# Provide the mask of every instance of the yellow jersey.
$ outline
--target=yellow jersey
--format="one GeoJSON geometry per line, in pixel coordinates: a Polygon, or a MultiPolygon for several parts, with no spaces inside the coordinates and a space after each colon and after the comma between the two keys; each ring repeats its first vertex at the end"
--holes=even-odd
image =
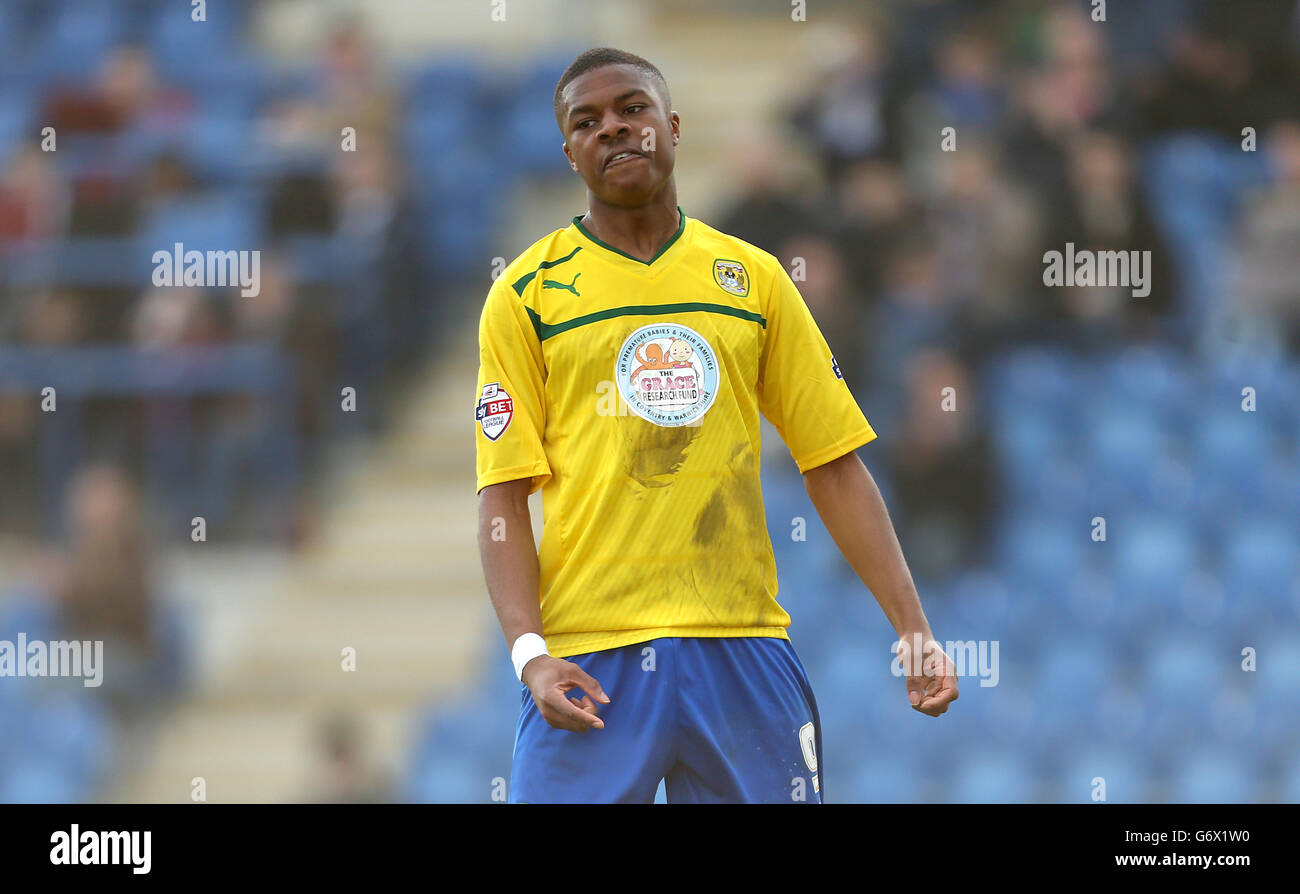
{"type": "Polygon", "coordinates": [[[875,433],[846,386],[831,351],[789,275],[773,255],[685,216],[679,207],[680,228],[648,263],[595,239],[579,219],[536,242],[505,269],[489,290],[480,321],[480,364],[476,410],[477,488],[526,477],[542,491],[544,527],[539,550],[542,631],[552,655],[564,657],[671,636],[786,638],[790,617],[777,600],[776,570],[760,489],[760,412],[776,427],[802,473],[873,441],[875,433]]]}

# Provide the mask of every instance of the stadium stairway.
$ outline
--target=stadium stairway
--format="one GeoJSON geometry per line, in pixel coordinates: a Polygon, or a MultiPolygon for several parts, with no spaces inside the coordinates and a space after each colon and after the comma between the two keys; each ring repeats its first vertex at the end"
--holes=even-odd
{"type": "Polygon", "coordinates": [[[477,358],[473,341],[442,353],[413,384],[390,434],[377,441],[339,450],[322,490],[318,533],[300,555],[265,568],[238,554],[222,561],[177,565],[183,590],[198,591],[207,616],[226,620],[199,625],[202,674],[195,694],[166,717],[108,800],[161,802],[190,801],[192,779],[204,777],[209,802],[274,802],[302,800],[321,756],[317,730],[326,717],[342,711],[358,719],[368,760],[398,775],[408,749],[408,726],[422,703],[449,695],[481,667],[494,623],[477,559],[472,430],[466,402],[473,392],[477,358]],[[355,670],[344,670],[345,649],[355,649],[355,670]]]}

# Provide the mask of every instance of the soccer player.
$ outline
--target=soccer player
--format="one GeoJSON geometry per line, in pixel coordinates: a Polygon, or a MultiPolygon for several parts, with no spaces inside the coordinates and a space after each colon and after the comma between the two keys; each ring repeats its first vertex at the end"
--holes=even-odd
{"type": "Polygon", "coordinates": [[[565,155],[588,188],[589,211],[533,244],[492,284],[482,311],[476,431],[481,553],[487,586],[522,685],[509,798],[511,802],[652,802],[662,779],[669,802],[820,802],[821,729],[814,694],[786,632],[791,618],[778,602],[774,558],[760,495],[760,412],[775,425],[802,473],[809,496],[846,559],[875,596],[900,638],[908,699],[915,710],[937,717],[959,694],[951,662],[934,640],[880,493],[855,450],[877,437],[845,385],[831,351],[791,279],[775,256],[686,216],[678,204],[673,172],[681,125],[660,70],[639,56],[604,47],[581,54],[560,77],[553,101],[565,155]],[[534,542],[527,497],[542,489],[544,525],[539,552],[534,542]]]}

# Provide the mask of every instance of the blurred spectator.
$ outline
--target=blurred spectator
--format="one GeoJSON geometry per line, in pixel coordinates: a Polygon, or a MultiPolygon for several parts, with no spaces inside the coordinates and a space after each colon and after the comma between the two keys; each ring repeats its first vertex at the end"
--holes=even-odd
{"type": "Polygon", "coordinates": [[[866,324],[866,309],[863,292],[857,284],[847,279],[844,262],[837,251],[834,242],[822,236],[810,235],[784,243],[789,255],[780,258],[786,269],[800,272],[803,278],[796,283],[808,307],[824,333],[846,382],[854,393],[861,393],[865,382],[862,344],[858,335],[866,324]]]}
{"type": "Polygon", "coordinates": [[[909,357],[923,348],[954,345],[960,337],[960,312],[951,295],[942,288],[941,271],[934,239],[926,231],[918,230],[897,246],[884,273],[880,302],[866,332],[870,393],[861,401],[870,413],[869,418],[883,430],[892,430],[904,411],[903,374],[909,357]]]}
{"type": "Polygon", "coordinates": [[[177,201],[192,197],[197,191],[198,185],[195,174],[183,156],[174,150],[163,150],[147,161],[140,176],[137,195],[142,216],[149,216],[177,201]]]}
{"type": "Polygon", "coordinates": [[[739,140],[736,173],[738,198],[718,215],[718,228],[778,256],[784,254],[786,242],[793,237],[815,230],[818,225],[816,205],[797,181],[799,176],[789,148],[775,134],[754,128],[739,140]]]}
{"type": "MultiPolygon", "coordinates": [[[[1033,288],[1034,297],[1021,309],[1025,317],[1049,321],[1046,336],[1076,342],[1084,338],[1099,346],[1136,339],[1150,339],[1160,335],[1157,325],[1171,311],[1173,294],[1170,268],[1163,240],[1147,210],[1146,199],[1139,190],[1131,151],[1117,133],[1091,130],[1075,138],[1070,145],[1068,191],[1062,203],[1054,211],[1039,248],[1037,261],[1048,251],[1065,252],[1067,243],[1073,243],[1076,251],[1150,252],[1151,265],[1146,274],[1151,293],[1143,297],[1135,297],[1130,286],[1033,288]]],[[[1042,265],[1038,266],[1036,283],[1041,285],[1042,265]]],[[[1033,272],[1025,271],[1032,283],[1033,272]]]]}
{"type": "Polygon", "coordinates": [[[87,315],[85,307],[75,291],[65,288],[50,288],[32,294],[23,308],[18,336],[20,342],[35,346],[59,346],[74,345],[82,342],[87,332],[87,315]]]}
{"type": "Polygon", "coordinates": [[[919,83],[906,101],[902,115],[906,123],[909,163],[918,157],[933,157],[940,147],[939,136],[944,128],[952,127],[963,142],[968,139],[987,136],[999,126],[1004,115],[1005,92],[992,41],[980,30],[972,28],[956,32],[943,39],[936,51],[935,76],[932,83],[919,83]]]}
{"type": "Polygon", "coordinates": [[[4,470],[4,478],[0,485],[3,489],[3,497],[0,501],[0,532],[17,534],[23,537],[35,537],[40,533],[39,498],[38,490],[39,466],[38,400],[33,395],[0,391],[0,469],[4,470]]]}
{"type": "Polygon", "coordinates": [[[402,161],[391,144],[374,139],[354,153],[339,153],[332,170],[332,192],[340,214],[335,240],[344,247],[348,275],[344,278],[337,324],[353,336],[342,348],[341,372],[356,377],[352,364],[362,364],[361,375],[379,382],[393,382],[395,376],[409,371],[429,332],[443,333],[449,309],[446,296],[436,281],[421,275],[421,249],[415,235],[419,228],[402,161]],[[350,352],[368,352],[368,356],[356,357],[350,352]]]}
{"type": "Polygon", "coordinates": [[[210,343],[217,340],[211,302],[202,289],[196,288],[149,289],[142,293],[133,308],[131,327],[134,343],[141,348],[157,350],[175,348],[183,345],[210,343]]]}
{"type": "Polygon", "coordinates": [[[105,671],[99,693],[123,722],[139,721],[184,689],[189,669],[188,649],[175,610],[161,593],[152,565],[148,540],[148,526],[138,489],[124,470],[109,464],[92,464],[81,469],[67,489],[68,544],[51,591],[55,639],[103,640],[105,671]]]}
{"type": "Polygon", "coordinates": [[[874,27],[863,21],[842,21],[832,29],[818,31],[818,47],[815,61],[821,68],[811,89],[798,100],[789,122],[813,146],[821,161],[827,181],[834,183],[847,165],[864,160],[886,149],[887,52],[874,27]]]}
{"type": "Polygon", "coordinates": [[[1044,16],[1038,62],[1017,77],[1014,95],[1014,113],[1006,134],[1007,157],[1015,161],[1013,172],[1049,208],[1060,199],[1067,181],[1069,146],[1087,128],[1123,119],[1122,105],[1110,78],[1101,31],[1079,7],[1056,6],[1044,16]]]}
{"type": "Polygon", "coordinates": [[[1300,121],[1280,123],[1269,131],[1264,141],[1264,150],[1271,156],[1276,173],[1276,182],[1250,197],[1242,211],[1237,292],[1240,296],[1240,310],[1253,326],[1252,336],[1278,336],[1294,356],[1300,356],[1300,121]]]}
{"type": "Polygon", "coordinates": [[[1251,125],[1261,132],[1271,124],[1295,113],[1296,96],[1300,93],[1300,67],[1297,63],[1296,32],[1299,15],[1293,3],[1276,0],[1212,0],[1199,5],[1199,13],[1191,26],[1179,32],[1172,45],[1167,66],[1153,84],[1141,115],[1147,133],[1178,131],[1202,131],[1240,140],[1242,126],[1251,125]]]}
{"type": "Polygon", "coordinates": [[[60,234],[66,224],[70,198],[66,184],[59,173],[51,153],[42,152],[37,145],[28,144],[19,149],[5,166],[0,182],[0,245],[27,240],[49,238],[60,234]]]}
{"type": "Polygon", "coordinates": [[[50,91],[41,120],[54,127],[59,134],[69,136],[81,133],[109,134],[131,130],[143,136],[162,136],[174,134],[193,114],[193,104],[185,91],[159,81],[149,51],[143,46],[126,44],[116,48],[106,59],[94,83],[58,86],[50,91]]]}
{"type": "Polygon", "coordinates": [[[336,140],[341,138],[341,130],[345,127],[356,128],[359,147],[372,140],[387,144],[396,137],[396,122],[400,107],[396,96],[375,64],[373,45],[358,19],[346,19],[337,23],[326,39],[320,61],[319,93],[326,128],[336,140]]]}
{"type": "Polygon", "coordinates": [[[977,562],[984,556],[991,519],[997,518],[992,444],[979,421],[982,409],[974,392],[974,381],[962,362],[943,350],[926,349],[912,355],[905,373],[907,389],[906,410],[888,442],[887,463],[896,496],[891,507],[900,540],[913,573],[919,580],[936,583],[977,562]],[[944,408],[950,395],[954,409],[944,408]]]}
{"type": "Polygon", "coordinates": [[[314,777],[302,801],[309,803],[349,804],[368,803],[392,803],[395,797],[394,785],[390,773],[376,766],[366,754],[360,723],[351,715],[338,714],[324,719],[317,730],[317,754],[313,772],[314,777]]]}
{"type": "Polygon", "coordinates": [[[1036,208],[1022,189],[1002,175],[988,148],[974,140],[968,140],[958,151],[947,156],[933,218],[936,229],[940,286],[954,303],[987,325],[1009,322],[1017,311],[1017,300],[1037,273],[1033,253],[1035,231],[1039,224],[1036,208]]]}
{"type": "Polygon", "coordinates": [[[844,258],[854,288],[865,305],[873,305],[883,282],[885,270],[899,243],[909,231],[917,226],[924,212],[897,167],[887,160],[879,159],[857,164],[846,170],[841,187],[836,193],[838,200],[834,230],[838,248],[844,258]]]}

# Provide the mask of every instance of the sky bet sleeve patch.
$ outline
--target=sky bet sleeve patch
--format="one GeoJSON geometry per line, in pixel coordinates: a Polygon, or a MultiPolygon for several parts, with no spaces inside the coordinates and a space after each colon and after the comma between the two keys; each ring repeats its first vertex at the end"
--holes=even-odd
{"type": "Polygon", "coordinates": [[[495,442],[510,424],[514,413],[513,400],[507,392],[499,387],[499,383],[491,383],[483,386],[481,396],[476,406],[476,419],[479,423],[485,436],[495,442]]]}

